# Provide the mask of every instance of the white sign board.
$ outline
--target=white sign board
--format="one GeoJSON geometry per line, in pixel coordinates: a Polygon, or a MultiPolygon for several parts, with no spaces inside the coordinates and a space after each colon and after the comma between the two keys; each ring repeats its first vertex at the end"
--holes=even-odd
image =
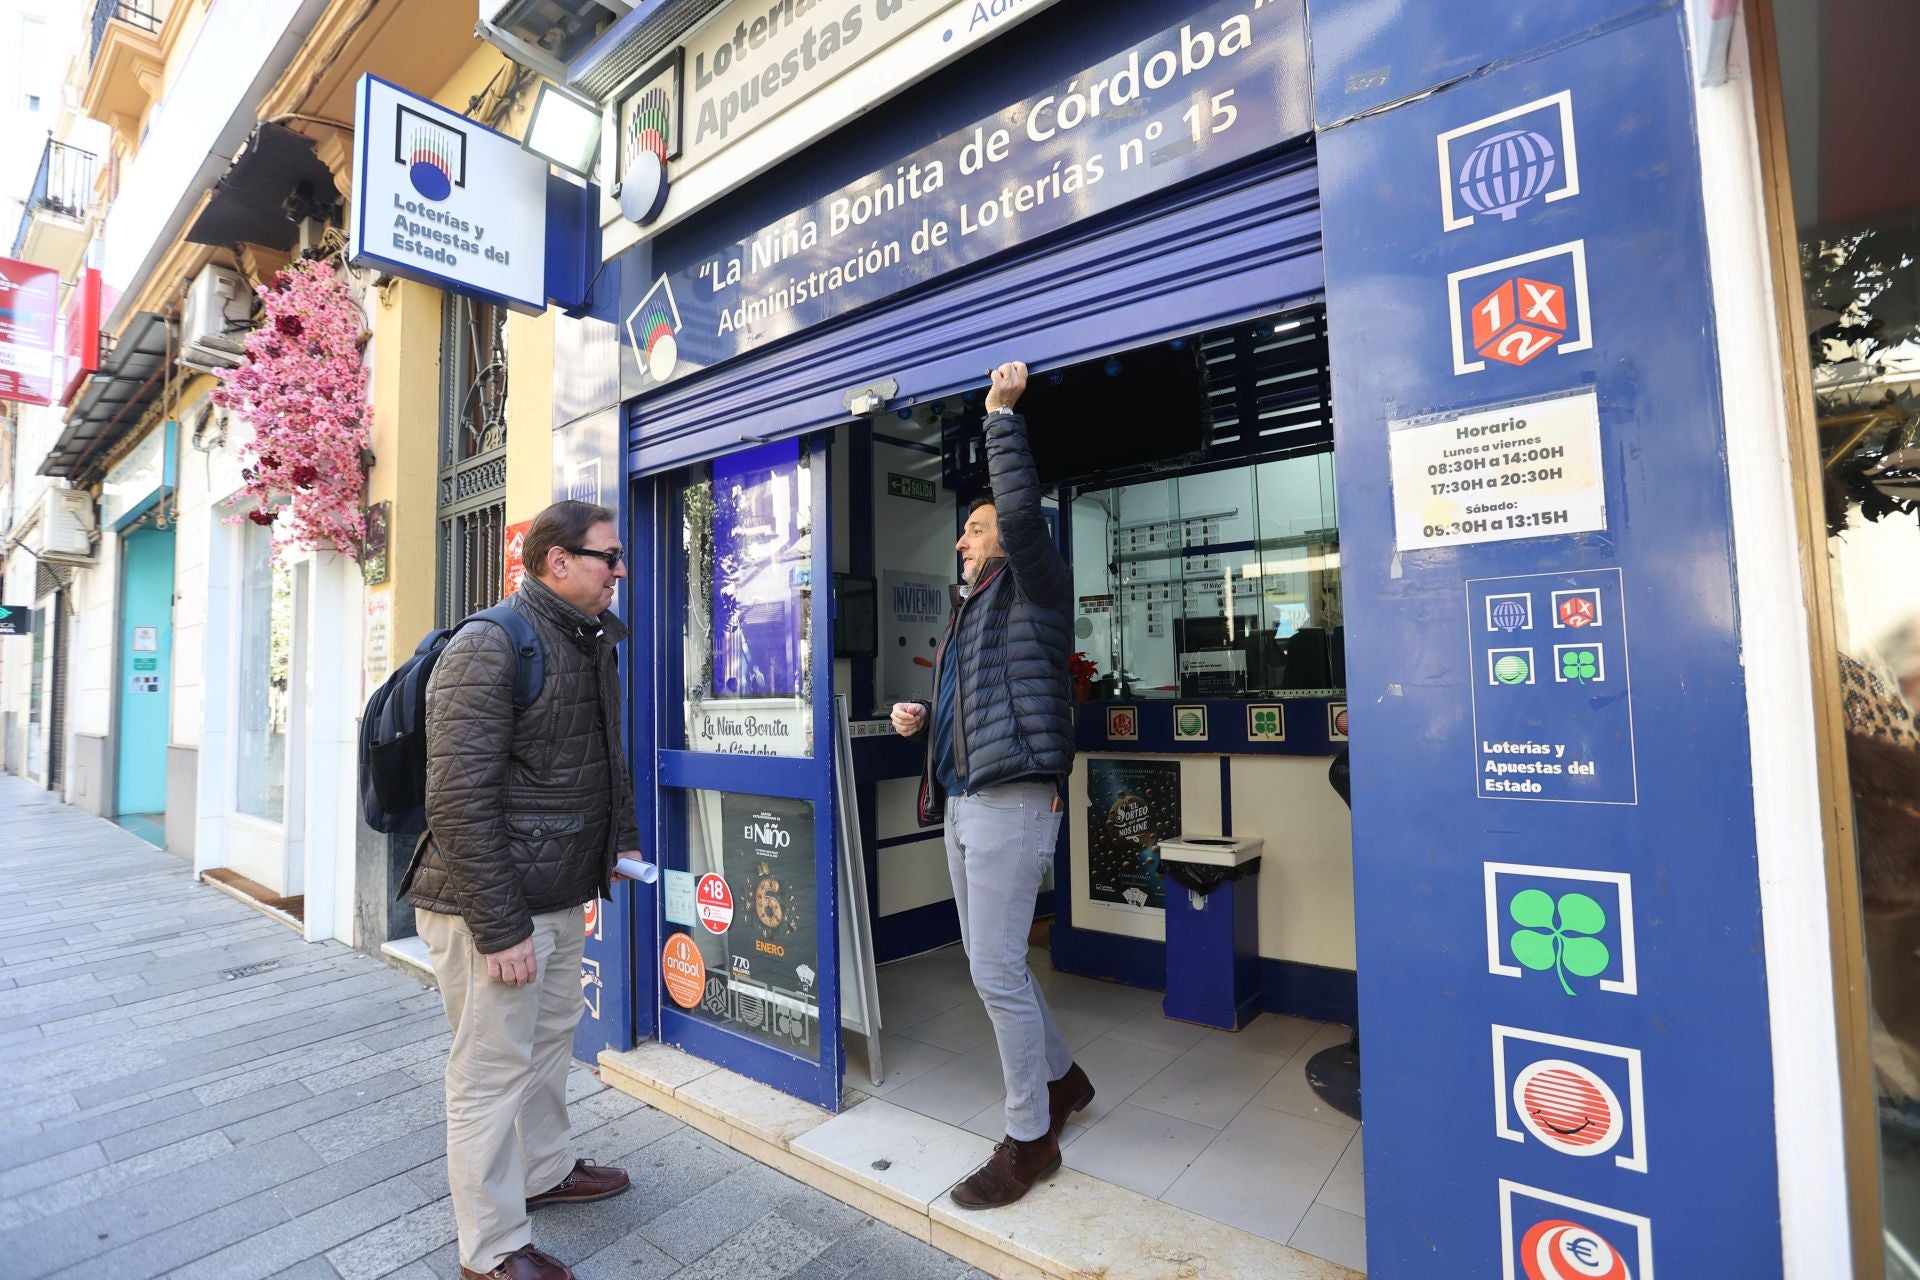
{"type": "Polygon", "coordinates": [[[516,140],[368,74],[357,85],[351,240],[353,261],[459,293],[506,303],[523,310],[544,311],[546,301],[546,219],[547,161],[524,151],[516,140]]]}
{"type": "Polygon", "coordinates": [[[1055,0],[877,0],[873,5],[816,3],[812,0],[735,0],[685,38],[678,99],[662,112],[621,110],[635,94],[664,93],[657,63],[614,97],[605,136],[614,139],[603,219],[611,234],[602,251],[610,257],[642,237],[642,230],[620,218],[611,193],[642,150],[653,149],[666,163],[670,189],[664,208],[643,234],[663,229],[872,108],[885,99],[1049,6],[1055,0]]]}
{"type": "Polygon", "coordinates": [[[1585,391],[1491,409],[1389,423],[1397,547],[1404,551],[1595,531],[1606,527],[1596,395],[1585,391]]]}

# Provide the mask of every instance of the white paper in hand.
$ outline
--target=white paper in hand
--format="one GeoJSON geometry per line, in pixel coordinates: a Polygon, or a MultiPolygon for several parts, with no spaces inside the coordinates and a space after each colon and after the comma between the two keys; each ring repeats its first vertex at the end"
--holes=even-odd
{"type": "Polygon", "coordinates": [[[646,884],[656,883],[658,876],[658,869],[656,865],[635,857],[622,857],[617,860],[615,871],[619,874],[646,884]]]}

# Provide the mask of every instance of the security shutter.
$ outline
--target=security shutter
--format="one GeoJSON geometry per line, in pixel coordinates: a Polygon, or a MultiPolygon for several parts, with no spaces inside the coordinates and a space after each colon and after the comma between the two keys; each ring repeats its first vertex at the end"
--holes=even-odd
{"type": "Polygon", "coordinates": [[[1318,299],[1324,290],[1316,166],[1310,151],[1295,151],[1117,213],[1085,231],[1065,235],[873,310],[819,327],[771,350],[737,360],[646,397],[628,408],[629,464],[635,473],[648,473],[737,449],[745,441],[779,438],[847,422],[844,393],[887,377],[898,380],[901,397],[933,398],[980,385],[990,365],[1014,357],[1042,367],[1064,365],[1158,340],[1209,331],[1318,299]]]}

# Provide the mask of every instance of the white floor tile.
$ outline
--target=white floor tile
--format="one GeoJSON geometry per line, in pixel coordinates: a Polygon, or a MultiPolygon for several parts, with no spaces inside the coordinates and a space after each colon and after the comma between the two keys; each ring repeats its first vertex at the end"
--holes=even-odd
{"type": "Polygon", "coordinates": [[[1211,1032],[1206,1028],[1169,1019],[1163,1015],[1157,999],[1151,1005],[1116,1026],[1106,1033],[1110,1037],[1176,1055],[1184,1052],[1208,1036],[1211,1032]]]}
{"type": "Polygon", "coordinates": [[[993,1028],[987,1011],[977,997],[927,1019],[899,1029],[899,1034],[956,1053],[964,1053],[993,1038],[993,1028]]]}
{"type": "Polygon", "coordinates": [[[1316,1033],[1252,1099],[1255,1104],[1350,1130],[1358,1129],[1359,1123],[1326,1103],[1313,1090],[1307,1080],[1306,1067],[1312,1057],[1323,1049],[1345,1043],[1347,1034],[1344,1028],[1332,1028],[1340,1034],[1331,1044],[1322,1043],[1325,1033],[1316,1033]]]}
{"type": "Polygon", "coordinates": [[[854,1035],[846,1041],[847,1064],[845,1078],[848,1085],[872,1096],[887,1096],[928,1072],[951,1061],[958,1055],[953,1052],[894,1034],[882,1034],[882,1052],[883,1082],[876,1086],[869,1077],[864,1040],[854,1035]]]}
{"type": "Polygon", "coordinates": [[[1263,1013],[1238,1032],[1222,1030],[1213,1031],[1208,1038],[1286,1059],[1292,1056],[1320,1029],[1321,1024],[1280,1014],[1263,1013]]]}
{"type": "Polygon", "coordinates": [[[848,1110],[794,1141],[793,1150],[855,1180],[912,1203],[928,1204],[983,1162],[991,1152],[991,1144],[974,1135],[876,1099],[848,1110]]]}
{"type": "Polygon", "coordinates": [[[1363,1133],[1356,1133],[1327,1182],[1318,1195],[1316,1202],[1357,1217],[1365,1217],[1363,1182],[1363,1133]]]}
{"type": "Polygon", "coordinates": [[[892,1102],[956,1126],[964,1124],[984,1107],[1005,1097],[1004,1079],[996,1044],[992,1040],[925,1073],[886,1095],[892,1102]]]}
{"type": "Polygon", "coordinates": [[[1350,1141],[1349,1131],[1261,1107],[1247,1107],[1161,1197],[1169,1203],[1286,1244],[1300,1224],[1350,1141]]]}
{"type": "Polygon", "coordinates": [[[1084,1136],[1064,1153],[1064,1162],[1070,1167],[1158,1199],[1219,1134],[1216,1130],[1143,1108],[1122,1104],[1085,1132],[1084,1136]]]}
{"type": "Polygon", "coordinates": [[[1108,1034],[1076,1051],[1076,1060],[1089,1077],[1095,1089],[1094,1101],[1084,1110],[1070,1117],[1067,1126],[1068,1133],[1097,1122],[1175,1061],[1177,1055],[1115,1038],[1108,1034]]]}
{"type": "Polygon", "coordinates": [[[1295,1249],[1364,1272],[1366,1268],[1365,1223],[1363,1219],[1316,1202],[1310,1209],[1288,1243],[1295,1249]]]}
{"type": "Polygon", "coordinates": [[[1192,1047],[1132,1095],[1127,1101],[1177,1118],[1223,1130],[1241,1109],[1279,1072],[1285,1060],[1209,1040],[1192,1047]]]}

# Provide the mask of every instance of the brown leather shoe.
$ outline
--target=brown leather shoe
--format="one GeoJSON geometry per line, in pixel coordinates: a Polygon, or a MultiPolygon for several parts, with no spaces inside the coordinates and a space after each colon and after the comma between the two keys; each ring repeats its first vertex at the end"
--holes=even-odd
{"type": "Polygon", "coordinates": [[[623,1193],[630,1185],[630,1177],[623,1170],[582,1159],[576,1161],[574,1168],[560,1183],[544,1192],[526,1198],[527,1210],[563,1203],[581,1203],[601,1200],[623,1193]]]}
{"type": "Polygon", "coordinates": [[[1071,1115],[1085,1109],[1094,1100],[1095,1090],[1085,1072],[1075,1062],[1062,1078],[1048,1083],[1051,1134],[1057,1139],[1063,1131],[1071,1115]]]}
{"type": "Polygon", "coordinates": [[[951,1190],[955,1204],[964,1209],[975,1210],[1001,1207],[1018,1201],[1038,1182],[1061,1168],[1061,1156],[1056,1138],[1050,1133],[1036,1140],[1020,1141],[1007,1137],[995,1147],[993,1154],[982,1167],[951,1190]]]}
{"type": "Polygon", "coordinates": [[[573,1273],[564,1263],[529,1244],[503,1258],[496,1267],[484,1274],[462,1266],[460,1270],[462,1280],[573,1280],[573,1273]]]}

